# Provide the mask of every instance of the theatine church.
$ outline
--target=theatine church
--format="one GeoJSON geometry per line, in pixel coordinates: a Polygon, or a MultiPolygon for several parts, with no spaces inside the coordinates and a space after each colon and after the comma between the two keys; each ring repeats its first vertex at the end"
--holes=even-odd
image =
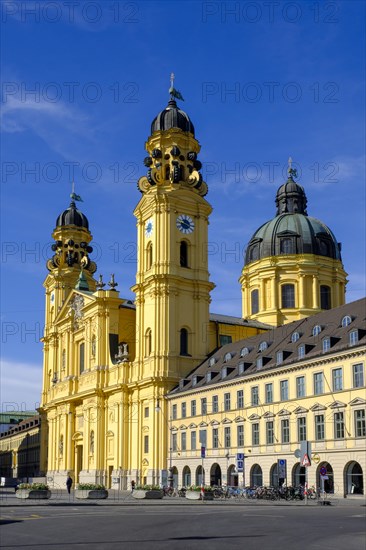
{"type": "Polygon", "coordinates": [[[45,302],[44,363],[41,414],[47,427],[42,444],[47,450],[44,467],[49,484],[63,487],[68,473],[78,482],[93,482],[120,489],[129,488],[131,481],[156,485],[170,481],[178,486],[190,484],[276,484],[278,458],[286,459],[288,483],[301,480],[304,468],[294,454],[304,440],[311,441],[314,461],[309,469],[309,480],[318,483],[318,468],[325,463],[333,490],[346,493],[355,482],[362,492],[365,466],[365,408],[364,389],[365,325],[364,300],[345,305],[346,276],[341,257],[341,247],[329,227],[309,215],[306,195],[290,162],[287,180],[278,187],[273,218],[259,227],[248,243],[244,265],[239,275],[238,300],[243,301],[241,318],[210,313],[210,293],[215,286],[208,271],[208,228],[213,206],[207,201],[208,185],[201,177],[200,146],[191,120],[171,95],[166,107],[154,118],[146,145],[146,175],[139,179],[135,210],[138,250],[136,279],[133,284],[134,302],[120,297],[113,275],[104,282],[93,259],[91,221],[76,206],[77,195],[73,192],[70,205],[57,218],[52,234],[54,255],[47,263],[48,274],[45,280],[45,302]],[[244,468],[238,468],[237,453],[245,455],[244,468]]]}

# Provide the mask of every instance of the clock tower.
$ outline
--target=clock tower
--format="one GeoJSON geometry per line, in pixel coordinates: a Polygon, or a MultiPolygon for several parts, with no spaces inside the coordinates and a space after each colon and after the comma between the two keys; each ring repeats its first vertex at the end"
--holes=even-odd
{"type": "Polygon", "coordinates": [[[166,446],[166,408],[163,396],[204,359],[209,351],[208,335],[210,292],[215,286],[209,280],[207,247],[208,239],[208,218],[212,210],[205,198],[207,187],[200,174],[201,164],[197,157],[201,147],[195,137],[194,127],[188,115],[178,107],[175,98],[180,93],[171,88],[172,94],[167,106],[152,122],[151,134],[146,143],[147,156],[144,161],[148,173],[137,182],[142,196],[134,212],[137,220],[138,257],[136,283],[132,289],[136,295],[136,353],[131,384],[132,402],[140,411],[145,410],[148,403],[153,403],[154,421],[147,428],[142,436],[144,425],[136,426],[135,443],[141,450],[135,467],[146,471],[146,479],[157,480],[159,469],[165,468],[164,459],[166,446]]]}

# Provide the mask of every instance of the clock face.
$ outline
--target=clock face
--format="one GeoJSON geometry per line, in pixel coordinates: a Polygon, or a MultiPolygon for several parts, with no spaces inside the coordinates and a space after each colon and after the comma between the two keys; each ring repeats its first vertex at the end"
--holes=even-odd
{"type": "Polygon", "coordinates": [[[151,219],[147,220],[147,221],[145,225],[145,233],[146,237],[151,237],[151,236],[153,232],[153,220],[151,219]]]}
{"type": "Polygon", "coordinates": [[[176,221],[176,225],[179,230],[180,231],[185,234],[188,234],[193,232],[195,227],[194,222],[190,216],[183,214],[178,216],[176,221]]]}

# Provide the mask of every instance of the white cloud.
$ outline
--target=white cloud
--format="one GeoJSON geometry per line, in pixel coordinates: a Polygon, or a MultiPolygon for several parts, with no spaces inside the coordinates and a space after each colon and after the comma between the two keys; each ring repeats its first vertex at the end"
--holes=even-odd
{"type": "Polygon", "coordinates": [[[1,392],[2,412],[11,411],[33,410],[39,406],[42,388],[42,366],[29,363],[21,363],[10,360],[1,360],[1,392]]]}

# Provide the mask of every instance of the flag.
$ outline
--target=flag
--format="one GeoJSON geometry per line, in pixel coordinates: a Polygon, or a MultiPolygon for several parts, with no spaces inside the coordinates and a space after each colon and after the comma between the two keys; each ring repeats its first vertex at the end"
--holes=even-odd
{"type": "Polygon", "coordinates": [[[172,86],[169,90],[170,95],[175,98],[180,100],[184,101],[184,99],[181,93],[173,87],[172,86]]]}
{"type": "Polygon", "coordinates": [[[70,196],[71,199],[77,201],[83,202],[83,200],[80,195],[75,194],[77,193],[72,192],[70,196]]]}

